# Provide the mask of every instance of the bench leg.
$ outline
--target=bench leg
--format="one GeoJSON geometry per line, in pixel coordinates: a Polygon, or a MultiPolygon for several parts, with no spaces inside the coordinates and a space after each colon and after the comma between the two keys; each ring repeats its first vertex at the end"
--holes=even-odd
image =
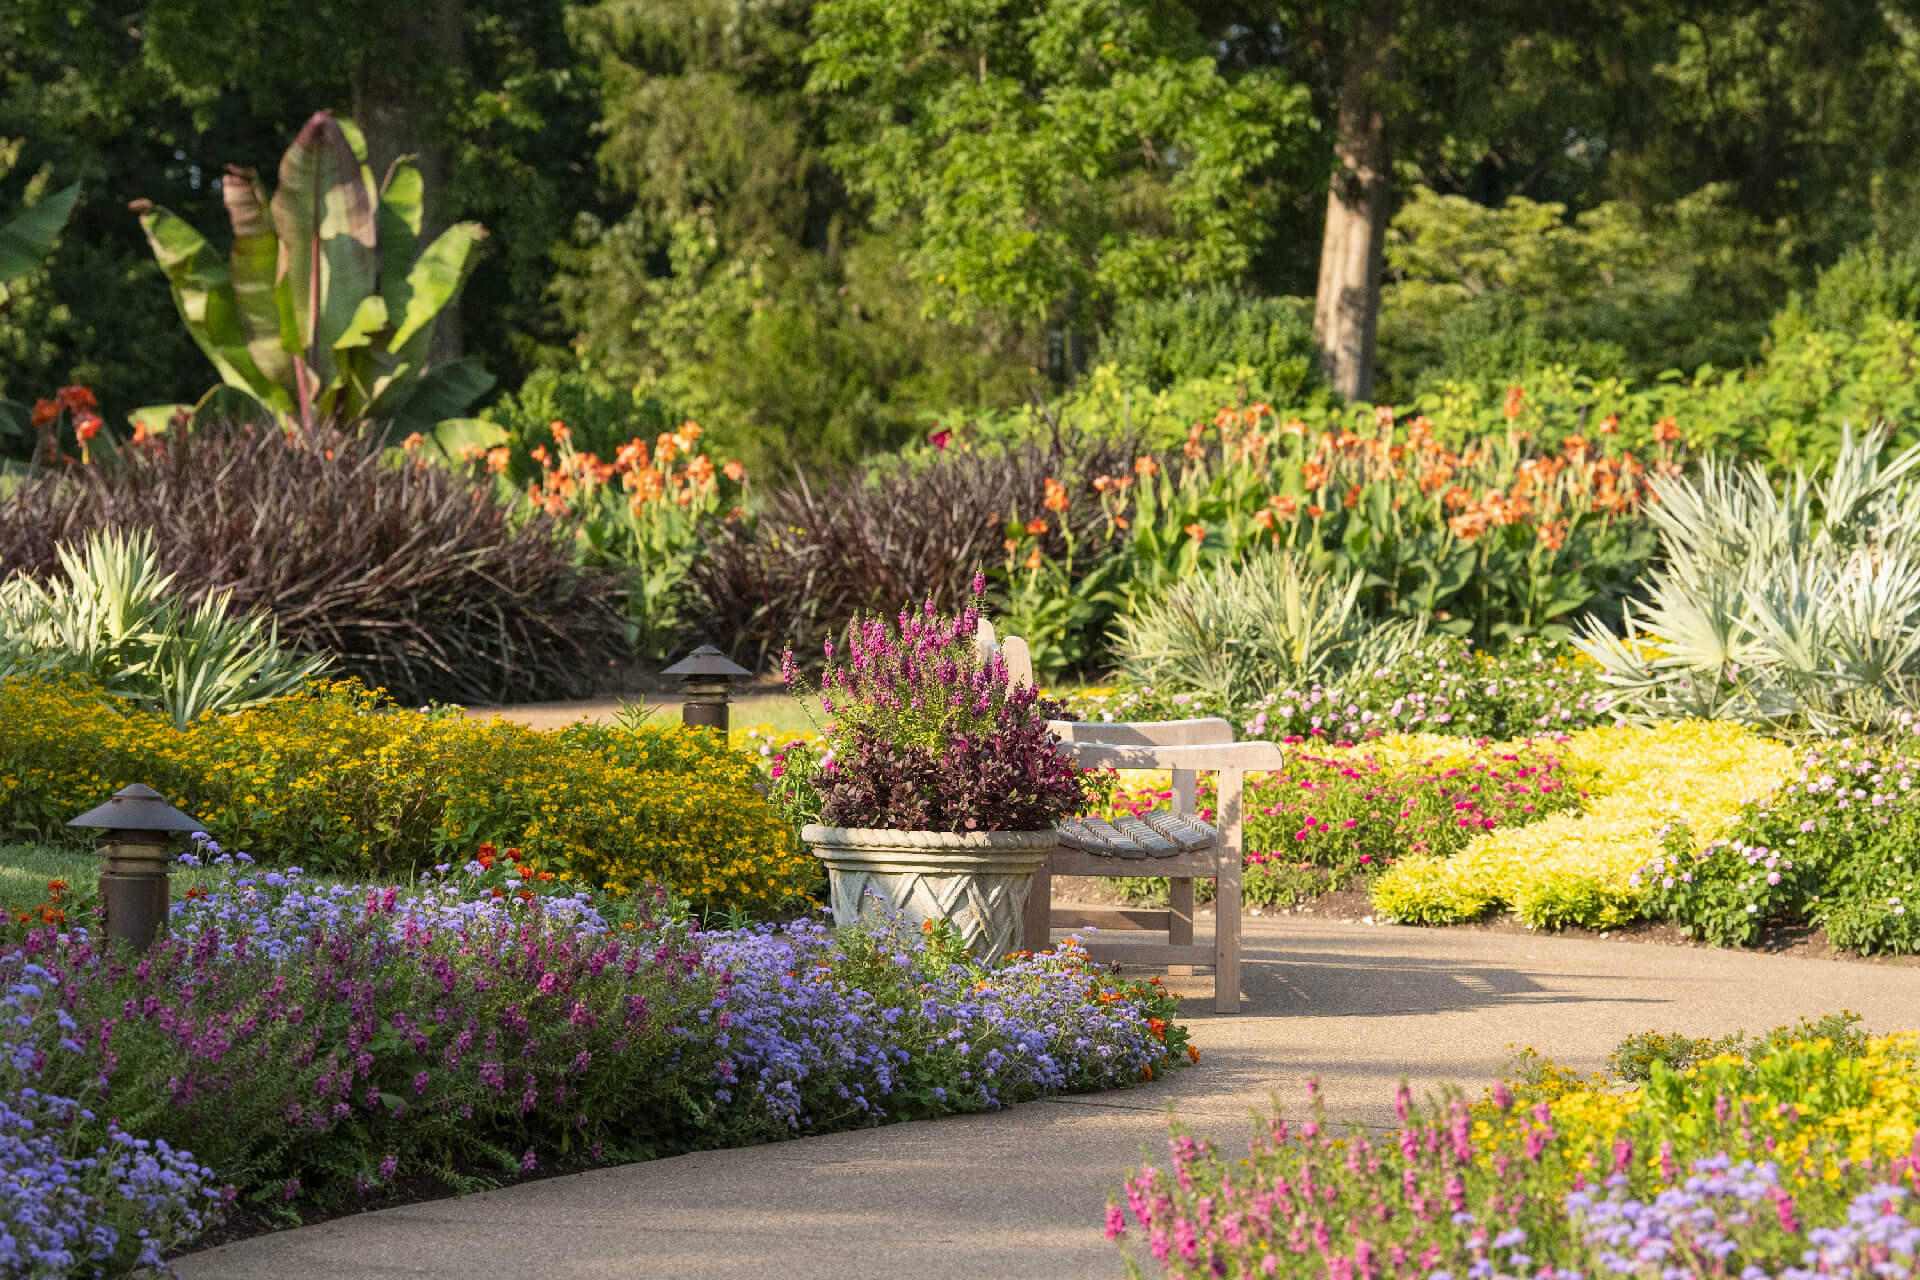
{"type": "Polygon", "coordinates": [[[1049,867],[1043,866],[1033,874],[1028,900],[1023,913],[1022,949],[1032,952],[1051,950],[1051,884],[1052,876],[1049,867]]]}
{"type": "Polygon", "coordinates": [[[1240,974],[1241,877],[1237,859],[1228,859],[1229,865],[1223,865],[1217,884],[1215,904],[1215,1008],[1217,1013],[1235,1013],[1239,1012],[1240,974]]]}
{"type": "MultiPolygon", "coordinates": [[[[1194,879],[1190,877],[1177,877],[1170,880],[1170,913],[1168,935],[1170,945],[1188,946],[1193,944],[1193,923],[1195,898],[1194,879]]],[[[1193,972],[1193,965],[1176,964],[1168,967],[1169,976],[1190,976],[1193,972]]]]}

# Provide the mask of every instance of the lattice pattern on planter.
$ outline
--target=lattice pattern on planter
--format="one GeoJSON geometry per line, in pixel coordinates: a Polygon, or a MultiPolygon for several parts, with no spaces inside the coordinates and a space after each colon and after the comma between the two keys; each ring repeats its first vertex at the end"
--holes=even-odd
{"type": "Polygon", "coordinates": [[[833,910],[838,924],[849,924],[872,909],[877,898],[916,924],[929,920],[947,919],[974,953],[991,962],[1019,949],[1022,916],[1031,886],[1031,874],[1001,875],[972,873],[948,875],[914,871],[894,872],[835,870],[830,871],[833,910]]]}

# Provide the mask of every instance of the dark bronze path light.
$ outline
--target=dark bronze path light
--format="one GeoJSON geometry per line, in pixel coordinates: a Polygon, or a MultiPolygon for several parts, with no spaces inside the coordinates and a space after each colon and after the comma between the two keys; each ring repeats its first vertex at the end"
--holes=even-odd
{"type": "Polygon", "coordinates": [[[127,941],[135,950],[144,951],[166,927],[171,901],[167,842],[170,833],[202,831],[205,824],[167,804],[160,793],[140,783],[122,788],[105,803],[71,820],[67,826],[100,829],[100,852],[106,860],[99,881],[108,937],[127,941]]]}
{"type": "Polygon", "coordinates": [[[729,699],[731,678],[749,676],[751,672],[728,659],[716,647],[703,644],[679,662],[665,669],[663,674],[681,676],[686,699],[683,705],[683,722],[686,726],[715,728],[724,735],[730,727],[729,699]]]}

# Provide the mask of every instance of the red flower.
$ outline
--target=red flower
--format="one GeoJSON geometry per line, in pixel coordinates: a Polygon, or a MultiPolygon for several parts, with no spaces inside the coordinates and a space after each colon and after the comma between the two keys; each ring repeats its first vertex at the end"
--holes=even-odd
{"type": "Polygon", "coordinates": [[[57,418],[60,411],[60,405],[54,400],[42,398],[36,400],[31,416],[31,424],[34,429],[40,430],[52,425],[57,418]]]}
{"type": "Polygon", "coordinates": [[[97,410],[97,402],[93,392],[87,387],[79,385],[68,385],[57,392],[55,398],[61,407],[77,413],[97,410]]]}

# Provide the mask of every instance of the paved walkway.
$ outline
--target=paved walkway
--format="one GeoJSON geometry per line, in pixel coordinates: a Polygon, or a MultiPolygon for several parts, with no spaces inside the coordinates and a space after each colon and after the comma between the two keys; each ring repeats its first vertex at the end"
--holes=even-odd
{"type": "Polygon", "coordinates": [[[814,1280],[1053,1280],[1120,1275],[1116,1252],[1101,1236],[1104,1205],[1127,1167],[1164,1141],[1166,1106],[1229,1149],[1245,1139],[1247,1115],[1275,1092],[1297,1114],[1304,1080],[1316,1075],[1336,1119],[1387,1126],[1394,1084],[1404,1076],[1419,1090],[1454,1080],[1477,1090],[1499,1073],[1513,1046],[1531,1046],[1569,1067],[1597,1071],[1622,1036],[1653,1028],[1699,1034],[1765,1030],[1805,1016],[1851,1008],[1877,1030],[1920,1028],[1920,969],[1553,937],[1260,918],[1246,921],[1243,1013],[1219,1019],[1196,1008],[1190,1018],[1203,1063],[1137,1089],[1026,1104],[998,1114],[913,1123],[752,1148],[694,1154],[360,1216],[226,1246],[179,1262],[185,1280],[301,1280],[401,1276],[470,1280],[655,1276],[814,1280]]]}

